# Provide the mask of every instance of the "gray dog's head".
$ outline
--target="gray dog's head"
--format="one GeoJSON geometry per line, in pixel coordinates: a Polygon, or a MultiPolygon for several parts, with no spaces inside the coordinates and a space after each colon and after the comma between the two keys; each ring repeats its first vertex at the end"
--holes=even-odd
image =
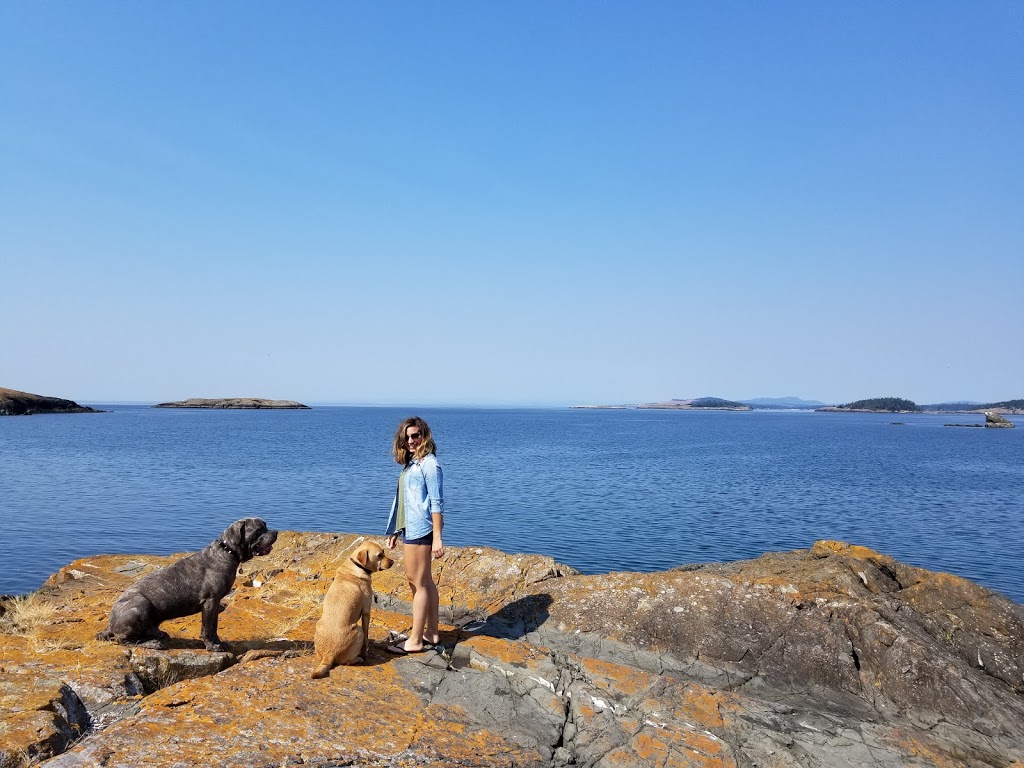
{"type": "Polygon", "coordinates": [[[221,538],[224,543],[240,556],[242,563],[256,556],[263,556],[269,554],[278,536],[278,531],[270,530],[262,519],[253,517],[241,519],[231,524],[223,533],[221,538]]]}

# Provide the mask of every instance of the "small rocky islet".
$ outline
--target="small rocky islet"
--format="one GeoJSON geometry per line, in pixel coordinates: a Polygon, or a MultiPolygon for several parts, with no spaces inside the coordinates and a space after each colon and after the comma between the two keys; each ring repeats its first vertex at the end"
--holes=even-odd
{"type": "Polygon", "coordinates": [[[41,395],[0,387],[0,416],[7,415],[19,415],[75,413],[101,413],[102,411],[88,407],[82,406],[71,400],[41,395]]]}
{"type": "Polygon", "coordinates": [[[295,401],[285,400],[277,400],[261,398],[191,398],[184,400],[157,404],[152,407],[159,408],[210,409],[310,409],[310,406],[295,401]]]}
{"type": "MultiPolygon", "coordinates": [[[[0,416],[11,415],[94,413],[101,413],[105,411],[79,405],[72,400],[35,394],[7,388],[0,387],[0,416]]],[[[240,398],[192,398],[184,400],[157,404],[152,407],[158,408],[211,409],[310,409],[310,406],[295,401],[260,398],[238,397],[240,398]]]]}
{"type": "Polygon", "coordinates": [[[336,568],[366,537],[358,534],[281,532],[272,554],[244,564],[219,621],[229,653],[207,653],[198,638],[199,616],[165,622],[170,648],[158,651],[95,640],[116,597],[136,579],[182,556],[110,555],[79,559],[58,571],[33,595],[0,603],[0,766],[42,765],[51,768],[210,765],[253,768],[356,765],[460,767],[811,766],[1024,766],[1024,607],[971,581],[907,565],[869,549],[833,540],[745,561],[688,565],[664,572],[584,575],[543,556],[510,554],[479,547],[453,547],[433,565],[441,602],[443,651],[391,657],[384,648],[390,632],[409,628],[410,595],[401,565],[375,575],[370,653],[366,665],[335,668],[325,680],[311,680],[313,630],[336,568]]]}

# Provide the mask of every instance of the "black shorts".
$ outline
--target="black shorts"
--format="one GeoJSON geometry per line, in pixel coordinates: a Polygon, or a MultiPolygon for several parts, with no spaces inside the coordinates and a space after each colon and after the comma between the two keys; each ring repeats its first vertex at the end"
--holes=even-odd
{"type": "Polygon", "coordinates": [[[425,545],[432,546],[433,542],[433,533],[432,531],[428,534],[422,537],[415,539],[408,539],[403,529],[402,536],[404,544],[419,545],[425,545]]]}

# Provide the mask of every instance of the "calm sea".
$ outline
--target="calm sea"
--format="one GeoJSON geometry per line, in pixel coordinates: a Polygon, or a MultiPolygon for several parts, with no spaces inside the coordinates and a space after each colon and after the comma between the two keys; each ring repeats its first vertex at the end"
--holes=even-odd
{"type": "MultiPolygon", "coordinates": [[[[621,570],[650,571],[688,563],[752,558],[766,552],[809,547],[816,539],[837,539],[868,546],[911,564],[966,576],[1024,603],[1024,421],[1012,430],[944,428],[946,421],[979,421],[973,416],[822,414],[803,412],[691,412],[622,410],[425,408],[416,411],[433,426],[445,475],[446,544],[545,554],[587,573],[621,570]]],[[[170,553],[203,548],[237,517],[259,516],[278,529],[381,534],[399,470],[388,454],[394,428],[409,409],[321,406],[308,411],[212,411],[155,409],[147,406],[99,405],[110,413],[0,418],[0,594],[37,590],[47,576],[74,559],[102,553],[170,553]]]]}

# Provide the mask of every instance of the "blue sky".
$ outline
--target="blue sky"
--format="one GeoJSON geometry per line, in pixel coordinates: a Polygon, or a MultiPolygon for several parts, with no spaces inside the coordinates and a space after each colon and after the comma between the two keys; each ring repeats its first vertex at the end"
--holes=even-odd
{"type": "Polygon", "coordinates": [[[588,2],[536,3],[25,2],[0,4],[0,302],[7,331],[0,353],[0,386],[96,403],[242,395],[345,404],[539,404],[628,403],[710,395],[735,399],[792,395],[835,402],[885,395],[928,401],[1024,398],[1024,300],[1024,5],[1018,2],[588,2]]]}

